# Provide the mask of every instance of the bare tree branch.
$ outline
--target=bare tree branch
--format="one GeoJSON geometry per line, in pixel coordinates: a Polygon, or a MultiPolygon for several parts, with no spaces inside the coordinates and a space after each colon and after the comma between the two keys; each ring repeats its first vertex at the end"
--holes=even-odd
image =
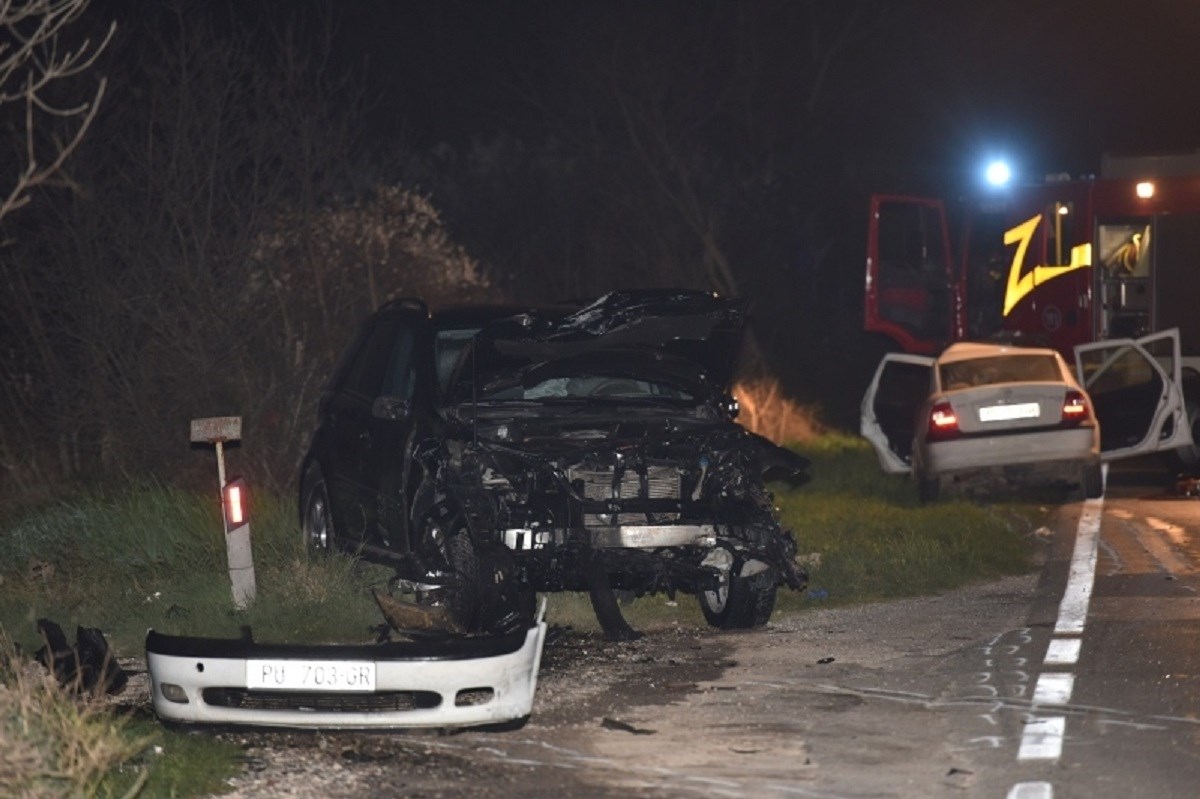
{"type": "Polygon", "coordinates": [[[83,139],[94,119],[107,85],[106,78],[99,78],[95,90],[83,102],[65,103],[56,97],[59,86],[91,69],[115,33],[116,26],[113,22],[98,42],[85,38],[72,47],[66,41],[68,27],[78,20],[87,6],[88,0],[0,0],[0,106],[24,104],[23,121],[13,133],[20,139],[21,161],[7,194],[0,188],[0,219],[29,203],[31,190],[51,182],[83,139]],[[65,137],[41,130],[45,125],[59,131],[64,120],[67,124],[65,137]]]}

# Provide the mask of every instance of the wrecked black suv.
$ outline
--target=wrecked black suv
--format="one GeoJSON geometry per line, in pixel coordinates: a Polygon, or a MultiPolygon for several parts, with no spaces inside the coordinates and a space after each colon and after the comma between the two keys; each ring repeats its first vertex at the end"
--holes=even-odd
{"type": "Polygon", "coordinates": [[[779,584],[802,590],[807,578],[794,564],[795,542],[777,519],[763,476],[771,470],[795,481],[805,479],[806,460],[733,423],[737,407],[728,392],[743,322],[742,303],[697,291],[614,292],[591,302],[527,310],[486,306],[430,314],[419,300],[396,300],[368,318],[337,367],[319,405],[318,423],[302,468],[299,513],[309,550],[345,549],[397,566],[397,579],[422,601],[443,605],[462,631],[492,630],[532,613],[535,591],[587,591],[608,637],[629,637],[613,592],[696,594],[709,624],[726,629],[758,627],[770,618],[779,584]]]}

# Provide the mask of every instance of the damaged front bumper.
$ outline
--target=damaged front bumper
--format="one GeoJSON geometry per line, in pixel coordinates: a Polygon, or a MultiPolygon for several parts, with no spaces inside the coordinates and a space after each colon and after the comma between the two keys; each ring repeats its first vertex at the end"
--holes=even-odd
{"type": "Polygon", "coordinates": [[[494,725],[518,722],[530,715],[546,630],[542,612],[530,628],[502,635],[437,639],[364,645],[301,645],[256,643],[251,640],[180,637],[148,631],[146,646],[154,709],[160,718],[171,722],[315,728],[425,728],[494,725]]]}

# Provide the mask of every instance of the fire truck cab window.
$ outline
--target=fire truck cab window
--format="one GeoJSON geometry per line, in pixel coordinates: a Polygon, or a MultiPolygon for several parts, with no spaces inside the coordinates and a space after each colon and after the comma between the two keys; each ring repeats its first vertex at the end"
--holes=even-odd
{"type": "Polygon", "coordinates": [[[886,203],[880,206],[878,224],[878,267],[880,312],[885,317],[924,337],[940,337],[945,335],[948,304],[948,270],[940,237],[942,229],[937,209],[928,206],[906,203],[886,203]]]}

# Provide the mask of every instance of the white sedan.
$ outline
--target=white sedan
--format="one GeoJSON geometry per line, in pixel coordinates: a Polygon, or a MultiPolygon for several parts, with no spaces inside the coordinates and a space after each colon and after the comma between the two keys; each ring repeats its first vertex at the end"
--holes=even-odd
{"type": "Polygon", "coordinates": [[[1077,347],[1078,381],[1056,350],[970,342],[951,345],[938,358],[891,353],[881,361],[861,407],[861,432],[874,447],[884,472],[913,474],[922,500],[936,499],[943,489],[995,484],[996,479],[1014,485],[1077,487],[1089,498],[1103,493],[1102,461],[1191,444],[1178,385],[1178,336],[1173,330],[1147,339],[1109,341],[1077,347]],[[1102,441],[1101,427],[1112,432],[1102,441]]]}

